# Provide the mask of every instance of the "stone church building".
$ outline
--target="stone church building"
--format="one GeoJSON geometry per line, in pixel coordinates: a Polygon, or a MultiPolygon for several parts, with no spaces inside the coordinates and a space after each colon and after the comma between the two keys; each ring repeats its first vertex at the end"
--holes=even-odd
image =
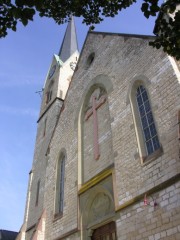
{"type": "Polygon", "coordinates": [[[37,135],[32,168],[29,174],[29,183],[25,213],[24,222],[17,238],[21,240],[91,240],[156,240],[160,239],[169,240],[180,240],[180,88],[180,79],[179,66],[176,61],[161,50],[153,49],[148,43],[155,37],[149,36],[98,32],[92,31],[88,32],[84,45],[79,55],[75,26],[73,18],[68,24],[59,54],[53,56],[52,62],[45,81],[42,102],[38,122],[37,135]]]}

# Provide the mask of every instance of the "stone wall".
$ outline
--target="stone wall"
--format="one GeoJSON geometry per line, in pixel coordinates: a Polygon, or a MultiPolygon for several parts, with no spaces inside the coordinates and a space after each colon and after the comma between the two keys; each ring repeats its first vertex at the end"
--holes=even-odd
{"type": "Polygon", "coordinates": [[[44,196],[45,182],[45,178],[47,163],[47,159],[46,154],[53,130],[55,125],[62,105],[62,101],[61,101],[57,99],[52,105],[50,109],[45,113],[39,121],[38,124],[37,136],[36,140],[33,164],[32,173],[32,181],[31,185],[29,189],[29,194],[27,197],[27,203],[29,200],[29,204],[25,207],[29,209],[26,209],[27,221],[27,226],[26,230],[28,230],[26,235],[26,239],[31,239],[32,232],[33,232],[39,219],[41,216],[44,209],[44,196]],[[36,204],[37,186],[37,184],[40,179],[40,186],[39,193],[38,204],[36,204]],[[44,127],[46,127],[45,134],[44,136],[44,127]],[[45,121],[46,118],[46,126],[44,125],[45,121]]]}
{"type": "Polygon", "coordinates": [[[151,240],[156,240],[160,239],[169,240],[176,240],[180,239],[180,182],[179,182],[167,188],[150,196],[147,196],[150,205],[144,206],[143,201],[137,203],[123,210],[118,213],[118,219],[116,223],[118,239],[123,240],[131,239],[136,240],[146,239],[151,240]],[[155,208],[153,205],[153,201],[152,196],[158,205],[155,208]]]}

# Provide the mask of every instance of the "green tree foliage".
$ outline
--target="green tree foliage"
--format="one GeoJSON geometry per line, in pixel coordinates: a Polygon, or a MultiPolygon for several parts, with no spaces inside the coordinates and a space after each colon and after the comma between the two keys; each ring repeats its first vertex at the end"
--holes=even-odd
{"type": "MultiPolygon", "coordinates": [[[[62,24],[68,21],[72,15],[78,17],[83,17],[83,23],[90,25],[100,23],[106,17],[113,17],[118,14],[122,10],[130,6],[138,0],[0,0],[0,37],[6,37],[9,28],[16,32],[16,27],[18,22],[22,22],[22,24],[26,26],[30,20],[32,21],[36,12],[38,12],[41,17],[46,16],[54,19],[57,24],[62,24]]],[[[163,47],[163,50],[177,59],[180,59],[180,11],[176,11],[176,6],[180,4],[180,0],[168,0],[159,7],[159,0],[142,0],[142,4],[141,9],[145,17],[148,18],[151,16],[157,16],[156,22],[155,33],[158,35],[154,42],[149,43],[154,47],[158,48],[163,47]]]]}

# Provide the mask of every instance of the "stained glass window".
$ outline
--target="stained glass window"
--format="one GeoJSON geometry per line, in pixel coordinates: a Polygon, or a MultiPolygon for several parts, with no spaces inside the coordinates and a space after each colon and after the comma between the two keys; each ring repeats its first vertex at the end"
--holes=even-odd
{"type": "Polygon", "coordinates": [[[159,142],[155,125],[154,121],[153,116],[150,105],[149,100],[146,89],[145,90],[144,86],[140,85],[137,89],[136,96],[137,103],[140,117],[141,121],[142,130],[143,130],[144,139],[146,147],[147,153],[149,155],[155,151],[160,148],[160,146],[159,142]]]}

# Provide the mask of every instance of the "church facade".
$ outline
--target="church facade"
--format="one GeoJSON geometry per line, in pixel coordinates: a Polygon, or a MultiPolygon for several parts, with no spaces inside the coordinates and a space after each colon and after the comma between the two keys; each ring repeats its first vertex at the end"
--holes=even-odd
{"type": "Polygon", "coordinates": [[[88,32],[83,48],[79,57],[74,21],[72,19],[67,28],[59,54],[54,56],[45,82],[42,103],[38,123],[37,136],[33,163],[29,178],[29,184],[24,222],[17,239],[36,240],[52,240],[69,239],[86,240],[90,239],[135,240],[180,239],[180,126],[180,76],[178,63],[161,50],[154,49],[148,45],[153,37],[148,36],[94,32],[88,32]]]}

